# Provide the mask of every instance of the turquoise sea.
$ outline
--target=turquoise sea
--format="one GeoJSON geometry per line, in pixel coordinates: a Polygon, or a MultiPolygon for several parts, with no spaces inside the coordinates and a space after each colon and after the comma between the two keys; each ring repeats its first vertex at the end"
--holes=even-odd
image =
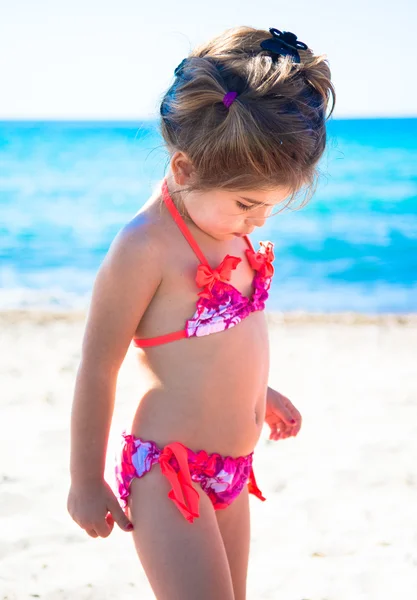
{"type": "MultiPolygon", "coordinates": [[[[82,308],[87,306],[95,273],[117,231],[147,201],[154,184],[164,176],[167,158],[155,121],[141,122],[0,122],[0,308],[82,308]]],[[[315,195],[306,207],[298,211],[287,210],[271,218],[263,228],[252,235],[252,240],[270,239],[276,243],[276,272],[269,303],[270,310],[325,312],[350,311],[373,313],[404,313],[417,311],[417,119],[331,120],[328,127],[329,145],[320,166],[320,182],[315,195]]]]}

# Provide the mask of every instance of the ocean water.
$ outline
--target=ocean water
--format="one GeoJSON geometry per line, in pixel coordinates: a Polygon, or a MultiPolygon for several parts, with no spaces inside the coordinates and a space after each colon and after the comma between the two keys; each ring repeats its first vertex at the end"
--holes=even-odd
{"type": "MultiPolygon", "coordinates": [[[[148,198],[156,182],[163,177],[167,166],[167,157],[155,121],[132,123],[90,122],[0,122],[0,308],[82,308],[87,306],[95,274],[116,233],[136,212],[148,198]]],[[[269,310],[325,312],[349,311],[373,313],[404,313],[417,311],[417,119],[365,119],[361,120],[331,120],[328,127],[329,144],[320,166],[320,181],[315,195],[302,210],[286,210],[270,218],[264,227],[251,235],[255,244],[261,239],[271,239],[276,245],[275,275],[269,302],[269,310]]]]}

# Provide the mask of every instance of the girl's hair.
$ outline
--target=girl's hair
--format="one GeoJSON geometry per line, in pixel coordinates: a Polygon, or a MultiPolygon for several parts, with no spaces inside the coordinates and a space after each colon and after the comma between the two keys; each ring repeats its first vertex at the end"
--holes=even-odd
{"type": "Polygon", "coordinates": [[[170,154],[176,151],[185,152],[195,168],[193,183],[186,187],[188,191],[204,191],[216,188],[233,191],[255,189],[269,190],[283,185],[291,190],[290,201],[304,186],[312,195],[317,179],[317,164],[324,150],[326,142],[326,120],[332,113],[335,101],[335,91],[330,79],[330,70],[324,55],[315,56],[311,50],[299,50],[300,63],[294,63],[291,57],[280,56],[274,61],[275,56],[260,47],[260,42],[272,36],[268,31],[240,25],[225,31],[208,42],[195,48],[177,68],[175,81],[164,95],[160,107],[161,133],[170,154]],[[228,109],[223,103],[223,96],[230,91],[235,91],[239,94],[228,109]],[[330,99],[331,109],[326,117],[330,99]]]}

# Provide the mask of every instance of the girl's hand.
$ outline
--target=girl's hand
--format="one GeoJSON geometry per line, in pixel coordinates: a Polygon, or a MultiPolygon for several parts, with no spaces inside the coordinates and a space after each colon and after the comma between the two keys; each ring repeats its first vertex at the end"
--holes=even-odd
{"type": "Polygon", "coordinates": [[[108,484],[103,480],[98,480],[80,484],[72,484],[68,495],[67,508],[69,513],[74,521],[92,537],[108,537],[113,529],[115,521],[123,531],[133,531],[133,526],[123,511],[116,497],[108,484]]]}
{"type": "Polygon", "coordinates": [[[269,426],[271,430],[269,439],[274,440],[278,440],[297,435],[301,427],[301,423],[302,419],[300,414],[288,398],[284,396],[272,388],[268,388],[267,397],[265,421],[269,426]]]}

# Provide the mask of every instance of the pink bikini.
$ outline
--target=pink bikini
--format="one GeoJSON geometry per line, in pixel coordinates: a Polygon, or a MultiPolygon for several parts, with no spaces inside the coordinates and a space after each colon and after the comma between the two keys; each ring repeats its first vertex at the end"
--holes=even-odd
{"type": "Polygon", "coordinates": [[[201,263],[198,267],[195,281],[198,287],[203,289],[198,294],[199,298],[196,304],[196,311],[192,318],[187,321],[183,330],[152,338],[139,339],[134,337],[133,342],[135,346],[145,348],[170,342],[194,336],[203,336],[222,331],[236,325],[253,312],[264,309],[274,270],[272,263],[274,259],[272,242],[260,242],[260,249],[256,253],[248,236],[243,236],[247,244],[246,254],[249,264],[256,271],[252,282],[253,293],[251,298],[244,297],[235,287],[228,283],[232,272],[242,260],[237,257],[227,255],[218,267],[213,269],[196,242],[170,196],[167,185],[166,179],[163,180],[162,191],[163,199],[174,220],[201,263]]]}
{"type": "MultiPolygon", "coordinates": [[[[252,467],[253,451],[250,455],[233,458],[214,453],[208,454],[203,450],[195,452],[178,442],[169,443],[162,450],[152,441],[144,441],[123,431],[121,447],[116,460],[116,472],[117,490],[122,504],[126,509],[130,483],[134,477],[143,477],[157,461],[172,487],[168,495],[185,518],[191,522],[199,515],[199,495],[191,482],[198,482],[211,500],[215,510],[226,508],[240,493],[247,482],[249,491],[262,500],[266,500],[257,486],[252,467]]],[[[198,294],[195,313],[191,319],[187,320],[184,329],[152,338],[132,339],[135,346],[145,348],[195,336],[199,337],[223,331],[236,325],[255,311],[264,310],[274,270],[272,263],[274,256],[272,242],[260,242],[260,249],[256,252],[247,236],[243,236],[249,248],[245,251],[249,263],[255,272],[252,284],[254,292],[248,299],[229,283],[231,273],[242,260],[228,254],[217,268],[212,269],[171,199],[165,178],[162,187],[162,197],[171,215],[199,260],[195,281],[198,287],[203,289],[198,294]]]]}

